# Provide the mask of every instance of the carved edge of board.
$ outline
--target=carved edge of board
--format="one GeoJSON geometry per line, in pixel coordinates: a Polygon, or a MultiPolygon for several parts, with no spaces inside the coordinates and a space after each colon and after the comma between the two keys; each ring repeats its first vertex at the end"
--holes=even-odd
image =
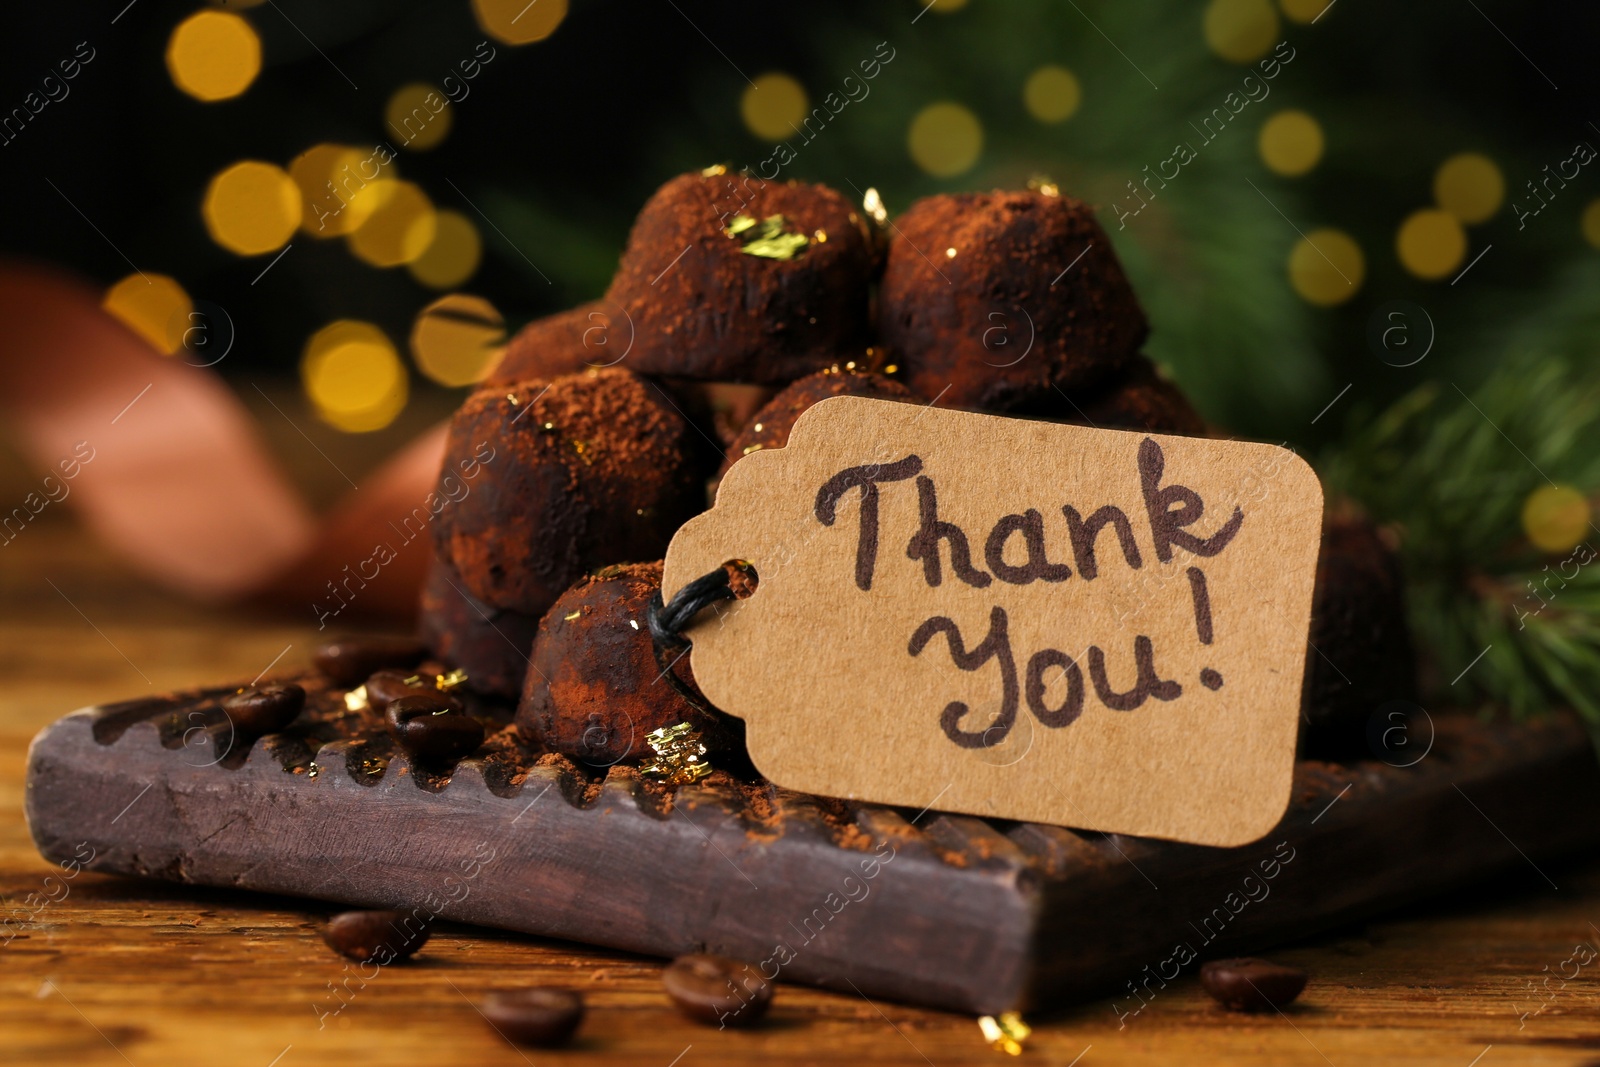
{"type": "Polygon", "coordinates": [[[1148,980],[1182,937],[1203,950],[1256,948],[1439,889],[1521,859],[1487,821],[1490,817],[1531,857],[1572,850],[1600,839],[1600,778],[1587,734],[1569,715],[1518,726],[1442,717],[1437,749],[1417,767],[1299,763],[1289,813],[1275,834],[1252,846],[1221,849],[835,801],[719,777],[674,791],[643,782],[628,767],[589,773],[568,763],[507,759],[492,738],[481,754],[446,771],[417,769],[370,737],[328,741],[278,734],[213,758],[217,724],[198,713],[230,686],[77,711],[42,731],[30,748],[26,812],[41,853],[61,861],[87,840],[102,871],[372,905],[424,906],[442,917],[662,956],[703,949],[781,965],[780,979],[972,1013],[1049,1006],[1148,980]],[[1280,840],[1296,853],[1267,884],[1267,896],[1219,919],[1228,898],[1280,840]]]}

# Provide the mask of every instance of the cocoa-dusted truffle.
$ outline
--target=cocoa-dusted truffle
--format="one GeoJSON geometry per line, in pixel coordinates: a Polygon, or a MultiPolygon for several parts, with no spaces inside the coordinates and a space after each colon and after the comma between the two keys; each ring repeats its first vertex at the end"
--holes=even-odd
{"type": "Polygon", "coordinates": [[[892,400],[912,400],[912,394],[904,385],[880,374],[859,372],[835,366],[796,381],[781,391],[759,410],[727,448],[719,476],[742,456],[758,450],[784,447],[794,424],[801,414],[817,402],[836,396],[856,396],[892,400]]]}
{"type": "Polygon", "coordinates": [[[481,694],[513,698],[520,694],[538,624],[537,616],[496,608],[472,597],[460,576],[448,562],[437,558],[432,562],[421,594],[418,635],[438,659],[467,673],[466,688],[481,694]]]}
{"type": "Polygon", "coordinates": [[[489,606],[537,616],[582,573],[619,559],[660,557],[678,526],[704,507],[703,474],[690,447],[691,428],[654,385],[619,367],[481,389],[469,397],[452,421],[443,470],[450,471],[476,457],[483,469],[470,489],[444,505],[434,526],[439,550],[461,576],[464,589],[489,606]],[[493,450],[492,459],[482,459],[485,446],[493,450]]]}
{"type": "Polygon", "coordinates": [[[1415,702],[1417,695],[1416,664],[1406,616],[1402,574],[1397,556],[1371,522],[1355,515],[1334,513],[1326,519],[1317,569],[1302,707],[1304,755],[1315,758],[1337,758],[1354,754],[1383,755],[1366,751],[1369,720],[1389,702],[1415,702]]]}
{"type": "Polygon", "coordinates": [[[1026,191],[931,196],[914,204],[897,220],[880,293],[878,332],[892,359],[899,363],[913,392],[940,405],[1006,411],[1043,397],[1054,388],[1084,389],[1116,372],[1140,348],[1148,332],[1146,321],[1108,239],[1088,206],[1072,198],[1026,191]]]}
{"type": "Polygon", "coordinates": [[[602,302],[596,301],[530,322],[513,336],[500,360],[485,379],[486,384],[497,386],[529,379],[547,379],[584,370],[616,365],[624,359],[632,340],[631,328],[617,311],[602,302]]]}
{"type": "Polygon", "coordinates": [[[841,194],[824,187],[712,171],[682,175],[664,184],[641,210],[606,299],[624,311],[634,329],[634,346],[626,365],[641,373],[706,380],[783,384],[834,363],[842,353],[865,352],[868,342],[868,288],[874,274],[866,221],[841,194]]]}
{"type": "Polygon", "coordinates": [[[742,723],[686,699],[662,672],[668,662],[679,683],[695,693],[688,656],[677,651],[658,660],[646,620],[650,599],[660,589],[661,562],[613,566],[580,581],[558,598],[540,622],[533,658],[516,718],[518,728],[552,750],[589,764],[608,765],[623,761],[636,762],[652,755],[645,738],[652,731],[687,721],[712,753],[742,746],[742,723]]]}
{"type": "Polygon", "coordinates": [[[1178,386],[1162,376],[1154,364],[1142,355],[1136,355],[1128,368],[1110,381],[1086,392],[1057,396],[1048,404],[1049,414],[1062,416],[1063,421],[1104,428],[1132,430],[1203,437],[1208,430],[1205,421],[1178,386]]]}

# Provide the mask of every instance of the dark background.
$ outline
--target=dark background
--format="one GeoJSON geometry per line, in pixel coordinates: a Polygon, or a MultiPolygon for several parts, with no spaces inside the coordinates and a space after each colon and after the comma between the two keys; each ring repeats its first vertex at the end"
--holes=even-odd
{"type": "MultiPolygon", "coordinates": [[[[1425,379],[1476,382],[1511,345],[1539,344],[1546,328],[1590,299],[1600,253],[1581,238],[1578,217],[1600,191],[1592,166],[1520,233],[1508,200],[1582,138],[1600,147],[1594,54],[1600,11],[1590,5],[1472,0],[1400,5],[1340,0],[1312,26],[1282,18],[1279,34],[1297,50],[1265,103],[1251,107],[1125,232],[1108,204],[1249,72],[1206,48],[1202,4],[974,0],[949,13],[915,3],[740,4],[687,0],[577,0],[549,39],[522,47],[498,45],[440,149],[400,155],[400,174],[480,224],[484,262],[462,289],[489,298],[513,326],[601,293],[638,205],[669,176],[716,161],[754,165],[771,151],[739,119],[745,78],[780,69],[803,82],[814,105],[883,40],[896,50],[865,101],[851,105],[784,171],[787,177],[881,190],[892,214],[929,192],[1019,185],[1041,173],[1096,205],[1152,316],[1151,354],[1169,367],[1207,415],[1247,434],[1318,445],[1340,432],[1345,414],[1386,401],[1425,379]],[[1430,205],[1432,174],[1443,158],[1467,149],[1491,156],[1506,177],[1508,203],[1469,235],[1468,258],[1495,246],[1457,285],[1413,279],[1395,258],[1394,231],[1409,212],[1430,205]],[[1309,306],[1290,288],[1284,268],[1296,231],[1335,225],[1362,245],[1367,272],[1357,296],[1333,310],[1309,306]],[[985,148],[973,169],[948,180],[924,176],[906,153],[906,127],[919,109],[936,100],[960,101],[984,122],[985,148]],[[1261,164],[1254,142],[1261,122],[1282,106],[1310,111],[1328,135],[1323,162],[1305,178],[1281,179],[1261,164]],[[1439,333],[1428,360],[1400,371],[1368,348],[1365,327],[1377,306],[1398,298],[1425,306],[1439,333]],[[1079,113],[1061,125],[1040,125],[1022,108],[1022,82],[1042,63],[1072,68],[1084,88],[1079,113]],[[1347,382],[1354,386],[1333,416],[1310,422],[1347,382]],[[452,180],[506,235],[497,235],[451,187],[452,180]]],[[[319,140],[370,146],[385,137],[383,104],[403,82],[441,79],[484,38],[466,0],[278,0],[243,11],[263,39],[264,70],[242,97],[210,105],[173,87],[162,58],[169,33],[200,4],[155,0],[12,5],[0,43],[0,110],[13,107],[82,40],[98,53],[70,88],[0,153],[0,252],[64,265],[103,285],[130,273],[129,262],[176,277],[192,297],[225,307],[237,326],[237,345],[218,370],[235,381],[271,375],[291,382],[307,336],[336,317],[374,321],[403,348],[413,316],[436,295],[400,269],[374,270],[337,242],[295,237],[293,251],[254,287],[269,257],[238,257],[209,240],[198,207],[208,178],[236,159],[287,161],[319,140]]],[[[413,373],[414,403],[429,405],[442,390],[413,373]]]]}

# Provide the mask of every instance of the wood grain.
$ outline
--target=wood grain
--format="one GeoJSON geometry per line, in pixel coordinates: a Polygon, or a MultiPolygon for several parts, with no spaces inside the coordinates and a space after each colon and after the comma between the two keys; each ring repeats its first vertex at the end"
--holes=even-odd
{"type": "MultiPolygon", "coordinates": [[[[784,985],[768,1026],[745,1033],[711,1031],[679,1019],[661,997],[657,962],[553,941],[445,923],[414,967],[388,969],[319,1030],[313,1003],[326,1007],[345,970],[315,934],[328,908],[285,898],[128,880],[85,872],[0,952],[0,1062],[32,1064],[239,1065],[347,1064],[353,1054],[397,1064],[625,1063],[651,1065],[857,1062],[915,1064],[998,1063],[970,1018],[784,985]],[[585,992],[591,1009],[578,1046],[562,1052],[516,1051],[488,1029],[469,1002],[487,990],[533,982],[565,985],[585,992]]],[[[1582,1064],[1600,1061],[1600,967],[1590,966],[1566,986],[1553,979],[1543,1009],[1529,986],[1556,972],[1576,943],[1600,938],[1600,862],[1516,865],[1503,875],[1401,913],[1271,953],[1312,973],[1309,990],[1287,1017],[1239,1017],[1214,1008],[1189,976],[1173,982],[1121,1030],[1108,1001],[1094,1002],[1038,1024],[1027,1055],[1037,1062],[1094,1064],[1471,1064],[1582,1064]]],[[[0,661],[6,681],[0,697],[0,889],[12,917],[55,870],[33,850],[21,818],[23,755],[31,735],[67,708],[219,678],[254,676],[285,649],[279,667],[303,667],[312,630],[187,608],[137,584],[68,529],[40,527],[6,548],[0,564],[0,661]]]]}

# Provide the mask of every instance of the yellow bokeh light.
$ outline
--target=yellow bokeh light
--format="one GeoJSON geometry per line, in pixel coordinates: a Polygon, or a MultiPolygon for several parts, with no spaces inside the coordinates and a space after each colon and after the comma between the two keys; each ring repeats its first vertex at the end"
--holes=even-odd
{"type": "Polygon", "coordinates": [[[415,320],[410,338],[411,351],[419,369],[429,378],[446,386],[465,386],[482,380],[501,356],[506,335],[502,317],[492,304],[480,297],[458,293],[442,297],[421,311],[415,320]]]}
{"type": "Polygon", "coordinates": [[[974,113],[964,106],[949,102],[939,102],[926,107],[915,116],[908,130],[908,150],[914,162],[925,172],[936,177],[951,177],[965,172],[975,164],[983,148],[983,127],[974,113]]]}
{"type": "Polygon", "coordinates": [[[502,43],[515,46],[541,41],[554,32],[567,14],[567,0],[472,0],[474,13],[481,28],[502,43]]]}
{"type": "Polygon", "coordinates": [[[387,336],[373,324],[351,320],[339,320],[311,335],[301,360],[302,385],[322,421],[348,432],[367,432],[387,426],[404,408],[408,398],[408,381],[404,366],[387,336]]]}
{"type": "Polygon", "coordinates": [[[1279,22],[1277,13],[1267,0],[1211,0],[1204,14],[1203,29],[1206,43],[1217,56],[1236,63],[1250,63],[1264,55],[1279,38],[1279,22]]]}
{"type": "Polygon", "coordinates": [[[1280,5],[1285,16],[1293,21],[1304,24],[1312,23],[1320,17],[1336,0],[1280,0],[1280,5]]]}
{"type": "Polygon", "coordinates": [[[1300,176],[1312,170],[1322,157],[1325,145],[1323,131],[1315,119],[1303,111],[1288,109],[1274,114],[1262,126],[1258,139],[1258,150],[1264,164],[1273,172],[1286,177],[1300,176]]]}
{"type": "Polygon", "coordinates": [[[748,130],[757,137],[770,141],[780,141],[794,135],[808,108],[808,97],[803,87],[795,78],[780,72],[769,72],[758,77],[742,94],[740,108],[742,119],[748,130]]]}
{"type": "Polygon", "coordinates": [[[480,236],[469,219],[455,211],[445,210],[437,212],[434,238],[422,256],[407,265],[407,269],[418,282],[436,289],[454,288],[469,279],[479,266],[482,249],[480,236]]]}
{"type": "Polygon", "coordinates": [[[1544,485],[1535,490],[1527,497],[1521,512],[1522,527],[1530,542],[1540,550],[1550,553],[1564,552],[1574,547],[1586,538],[1591,528],[1591,509],[1585,496],[1576,489],[1566,486],[1544,485]]]}
{"type": "Polygon", "coordinates": [[[238,96],[247,89],[259,73],[261,66],[261,42],[251,24],[241,16],[224,11],[206,10],[195,13],[175,27],[168,42],[166,61],[170,76],[180,90],[202,101],[218,101],[238,96]]]}
{"type": "Polygon", "coordinates": [[[1461,263],[1467,248],[1466,235],[1459,220],[1448,212],[1436,209],[1422,209],[1408,216],[1397,233],[1396,250],[1401,264],[1413,275],[1426,280],[1440,279],[1454,271],[1461,263]]]}
{"type": "Polygon", "coordinates": [[[180,347],[193,307],[190,297],[174,279],[164,275],[135,273],[120,280],[108,289],[102,301],[102,306],[163,354],[172,355],[180,347]]]}
{"type": "Polygon", "coordinates": [[[932,2],[923,4],[924,10],[930,7],[939,14],[949,14],[963,9],[967,4],[969,0],[932,0],[932,2]]]}
{"type": "Polygon", "coordinates": [[[453,109],[448,98],[433,86],[426,83],[409,83],[396,90],[386,105],[385,116],[387,127],[399,146],[414,150],[428,150],[443,142],[450,130],[453,120],[453,109]]]}
{"type": "Polygon", "coordinates": [[[1436,172],[1433,185],[1435,199],[1439,206],[1466,224],[1481,223],[1493,216],[1503,201],[1505,189],[1504,177],[1498,166],[1486,156],[1469,152],[1455,155],[1446,160],[1436,172]]]}
{"type": "Polygon", "coordinates": [[[247,160],[234,164],[217,174],[209,184],[203,198],[202,212],[209,234],[218,244],[240,255],[262,254],[280,249],[293,234],[302,217],[302,197],[294,181],[283,169],[269,163],[247,160]]]}
{"type": "Polygon", "coordinates": [[[352,251],[357,257],[374,266],[393,267],[412,262],[423,256],[436,237],[437,213],[424,192],[412,182],[385,179],[371,183],[357,193],[351,202],[367,212],[366,220],[347,239],[352,251]]]}
{"type": "MultiPolygon", "coordinates": [[[[288,172],[302,196],[302,228],[310,235],[323,239],[346,235],[358,228],[376,204],[376,198],[368,198],[359,205],[355,203],[355,193],[369,182],[360,175],[373,172],[377,162],[354,147],[324,143],[312,147],[291,161],[288,172]]],[[[392,162],[388,168],[390,178],[396,174],[392,162]]]]}
{"type": "Polygon", "coordinates": [[[1600,199],[1590,201],[1580,217],[1580,230],[1585,240],[1593,247],[1600,248],[1600,199]]]}
{"type": "Polygon", "coordinates": [[[1030,75],[1024,85],[1023,96],[1025,108],[1033,118],[1042,123],[1052,124],[1061,122],[1071,117],[1078,109],[1081,99],[1081,89],[1078,79],[1070,70],[1059,66],[1047,65],[1039,68],[1030,75]]]}
{"type": "Polygon", "coordinates": [[[1297,293],[1309,303],[1323,307],[1330,307],[1346,302],[1358,292],[1364,279],[1365,263],[1360,247],[1349,235],[1337,229],[1323,228],[1312,231],[1297,242],[1289,256],[1288,271],[1291,284],[1297,293]]]}

